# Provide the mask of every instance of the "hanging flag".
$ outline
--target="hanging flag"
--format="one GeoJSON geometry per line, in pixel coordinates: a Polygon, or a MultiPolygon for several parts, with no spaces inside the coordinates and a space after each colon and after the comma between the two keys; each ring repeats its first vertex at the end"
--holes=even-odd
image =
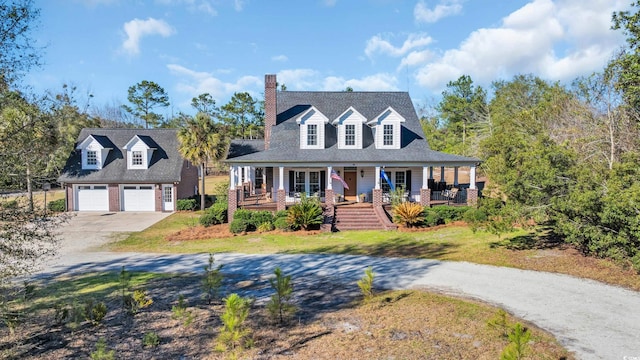
{"type": "Polygon", "coordinates": [[[340,181],[345,189],[349,189],[349,187],[345,181],[339,176],[335,170],[332,170],[331,174],[331,178],[336,180],[340,181]]]}
{"type": "Polygon", "coordinates": [[[392,191],[395,191],[395,187],[388,176],[384,170],[385,169],[381,169],[381,173],[380,171],[381,176],[387,183],[392,191]]]}

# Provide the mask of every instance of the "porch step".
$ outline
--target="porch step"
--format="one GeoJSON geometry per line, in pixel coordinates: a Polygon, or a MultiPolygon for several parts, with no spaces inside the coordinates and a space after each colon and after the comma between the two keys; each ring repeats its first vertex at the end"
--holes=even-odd
{"type": "Polygon", "coordinates": [[[384,230],[385,228],[383,224],[378,217],[375,212],[372,205],[364,206],[360,205],[358,206],[336,206],[335,211],[335,229],[339,231],[350,230],[384,230]]]}

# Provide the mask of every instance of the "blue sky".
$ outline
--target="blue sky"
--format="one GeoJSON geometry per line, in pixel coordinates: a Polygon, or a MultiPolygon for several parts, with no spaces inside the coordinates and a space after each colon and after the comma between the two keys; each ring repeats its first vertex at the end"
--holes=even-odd
{"type": "Polygon", "coordinates": [[[612,12],[629,8],[630,0],[263,0],[35,0],[41,10],[41,27],[33,34],[39,44],[46,45],[43,68],[30,73],[25,80],[37,92],[60,89],[63,83],[75,84],[82,94],[93,93],[92,106],[98,108],[106,104],[127,103],[127,88],[143,80],[155,81],[169,93],[172,106],[162,112],[166,115],[180,111],[191,113],[190,98],[206,92],[212,94],[219,105],[227,103],[234,92],[246,91],[262,99],[264,73],[275,73],[288,90],[344,90],[348,85],[357,91],[408,91],[417,104],[437,101],[446,84],[464,74],[470,75],[475,83],[488,88],[493,80],[508,79],[517,74],[534,74],[548,80],[566,81],[601,70],[617,49],[624,44],[624,35],[610,30],[612,12]]]}

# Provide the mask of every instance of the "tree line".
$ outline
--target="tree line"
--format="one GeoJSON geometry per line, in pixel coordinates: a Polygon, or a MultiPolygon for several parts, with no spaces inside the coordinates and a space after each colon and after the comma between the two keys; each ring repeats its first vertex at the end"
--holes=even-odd
{"type": "Polygon", "coordinates": [[[613,13],[612,29],[621,30],[627,37],[627,45],[618,51],[601,71],[576,79],[569,85],[544,80],[534,75],[518,75],[509,80],[494,80],[489,90],[475,84],[468,74],[448,83],[440,102],[433,106],[420,109],[422,125],[432,149],[482,158],[481,171],[488,181],[479,205],[491,215],[487,227],[498,233],[508,230],[514,226],[531,224],[542,225],[552,239],[573,244],[586,254],[609,258],[632,264],[640,272],[640,84],[640,16],[638,12],[640,1],[632,3],[633,10],[613,13]]]}

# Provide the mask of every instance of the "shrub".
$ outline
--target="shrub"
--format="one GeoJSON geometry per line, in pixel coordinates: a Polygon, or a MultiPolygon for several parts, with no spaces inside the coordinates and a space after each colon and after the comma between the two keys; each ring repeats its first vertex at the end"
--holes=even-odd
{"type": "Polygon", "coordinates": [[[187,304],[185,300],[184,295],[180,294],[178,299],[178,303],[172,307],[172,318],[177,320],[181,320],[184,327],[186,327],[192,324],[194,319],[194,316],[192,311],[187,310],[187,304]]]}
{"type": "Polygon", "coordinates": [[[155,347],[159,345],[160,343],[160,339],[158,335],[154,332],[153,331],[149,331],[144,334],[142,342],[144,347],[155,347]]]}
{"type": "Polygon", "coordinates": [[[124,297],[124,302],[125,310],[131,315],[137,314],[140,310],[150,306],[153,302],[152,298],[147,295],[147,291],[139,289],[133,292],[133,294],[126,294],[124,297]]]}
{"type": "Polygon", "coordinates": [[[92,325],[96,326],[103,320],[107,313],[107,305],[103,302],[96,302],[92,299],[88,299],[85,303],[83,314],[85,320],[89,321],[92,325]]]}
{"type": "Polygon", "coordinates": [[[399,186],[389,192],[390,199],[392,207],[394,207],[400,204],[405,202],[405,189],[401,186],[399,186]]]}
{"type": "Polygon", "coordinates": [[[265,210],[263,211],[253,211],[249,214],[251,214],[250,221],[251,226],[257,229],[259,226],[265,223],[272,223],[273,221],[273,213],[270,211],[265,210]]]}
{"type": "Polygon", "coordinates": [[[48,210],[52,212],[63,212],[66,210],[65,207],[65,199],[57,199],[59,200],[54,200],[49,202],[47,205],[48,210]]]}
{"type": "Polygon", "coordinates": [[[235,349],[246,345],[246,338],[250,332],[244,324],[249,314],[250,306],[250,301],[234,293],[225,299],[225,312],[220,316],[223,326],[218,337],[218,343],[217,350],[226,351],[224,350],[230,349],[235,350],[235,349]]]}
{"type": "Polygon", "coordinates": [[[291,230],[290,224],[289,223],[286,217],[279,217],[275,219],[274,223],[274,227],[279,230],[284,231],[291,230]]]}
{"type": "Polygon", "coordinates": [[[421,205],[414,203],[404,202],[397,205],[393,207],[393,218],[396,223],[405,225],[405,226],[409,227],[421,224],[424,222],[424,209],[421,205]]]}
{"type": "Polygon", "coordinates": [[[640,249],[631,259],[631,263],[634,270],[639,274],[640,274],[640,249]]]}
{"type": "Polygon", "coordinates": [[[115,350],[107,350],[107,347],[106,342],[104,338],[100,338],[96,344],[96,350],[90,354],[90,358],[93,360],[111,360],[115,359],[115,350]]]}
{"type": "Polygon", "coordinates": [[[449,223],[453,221],[457,221],[462,220],[465,212],[469,210],[469,207],[463,206],[448,206],[443,205],[439,206],[436,206],[431,209],[439,214],[440,218],[446,223],[449,223]]]}
{"type": "Polygon", "coordinates": [[[217,200],[212,206],[207,209],[207,214],[211,214],[214,220],[214,224],[221,224],[227,222],[228,212],[228,205],[226,201],[219,201],[217,200]]]}
{"type": "Polygon", "coordinates": [[[274,215],[274,221],[280,218],[286,218],[288,216],[288,212],[285,210],[279,210],[281,211],[277,211],[274,215]]]}
{"type": "Polygon", "coordinates": [[[469,225],[474,232],[486,222],[488,218],[484,210],[480,209],[470,208],[465,212],[463,216],[463,220],[469,225]]]}
{"type": "Polygon", "coordinates": [[[235,216],[234,215],[234,220],[230,223],[229,228],[229,229],[231,233],[236,234],[242,233],[247,231],[249,226],[246,220],[245,220],[241,218],[235,218],[235,216]]]}
{"type": "Polygon", "coordinates": [[[218,224],[218,222],[214,215],[210,213],[207,212],[200,215],[199,220],[200,225],[207,227],[217,224],[218,224]]]}
{"type": "Polygon", "coordinates": [[[250,210],[243,209],[239,209],[234,212],[234,217],[233,215],[234,220],[239,219],[241,219],[248,223],[251,221],[252,213],[250,210]]]}
{"type": "Polygon", "coordinates": [[[275,293],[267,304],[266,307],[271,318],[271,319],[280,324],[282,324],[296,312],[296,307],[291,302],[293,290],[293,286],[291,283],[291,275],[284,276],[279,266],[274,270],[275,278],[269,279],[270,284],[275,293]]]}
{"type": "Polygon", "coordinates": [[[192,211],[197,208],[196,207],[196,199],[178,199],[176,203],[177,210],[180,211],[192,211]]]}
{"type": "Polygon", "coordinates": [[[264,222],[258,226],[257,231],[262,233],[263,232],[268,232],[274,230],[274,226],[273,223],[269,222],[264,222]]]}
{"type": "Polygon", "coordinates": [[[357,284],[361,291],[365,299],[368,300],[372,298],[374,294],[373,283],[375,275],[371,267],[369,267],[365,270],[365,274],[363,278],[357,282],[357,284]]]}
{"type": "Polygon", "coordinates": [[[430,227],[436,226],[442,224],[444,224],[444,221],[439,213],[433,210],[433,208],[427,208],[424,212],[424,225],[430,227]]]}
{"type": "Polygon", "coordinates": [[[317,199],[307,198],[303,193],[300,202],[294,205],[289,208],[287,220],[293,229],[297,229],[301,227],[305,230],[310,230],[310,228],[321,225],[324,220],[322,209],[317,199]]]}
{"type": "Polygon", "coordinates": [[[531,334],[529,330],[524,327],[519,323],[516,323],[511,332],[509,333],[508,338],[510,342],[504,349],[501,355],[501,360],[520,360],[524,358],[524,356],[528,349],[528,344],[531,338],[531,334]]]}
{"type": "Polygon", "coordinates": [[[204,267],[204,275],[202,281],[202,288],[205,294],[205,298],[207,299],[207,303],[210,304],[213,298],[217,297],[220,288],[222,284],[223,276],[221,270],[223,266],[222,264],[214,268],[214,256],[211,252],[209,255],[208,265],[204,267]]]}

